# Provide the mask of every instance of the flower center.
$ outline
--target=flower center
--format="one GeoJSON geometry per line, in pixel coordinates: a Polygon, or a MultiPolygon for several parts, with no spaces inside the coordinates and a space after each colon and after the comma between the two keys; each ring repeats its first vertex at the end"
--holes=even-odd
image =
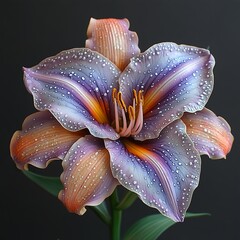
{"type": "Polygon", "coordinates": [[[143,124],[143,103],[144,105],[143,91],[141,90],[137,92],[134,88],[133,93],[133,104],[127,107],[123,99],[122,98],[122,93],[118,92],[116,88],[114,88],[112,93],[113,103],[114,101],[115,121],[115,127],[117,134],[118,132],[121,137],[127,137],[132,135],[136,135],[141,131],[143,124]]]}

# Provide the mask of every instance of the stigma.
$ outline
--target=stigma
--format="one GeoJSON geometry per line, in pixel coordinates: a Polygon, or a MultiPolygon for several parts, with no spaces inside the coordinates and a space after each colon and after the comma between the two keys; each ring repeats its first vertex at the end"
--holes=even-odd
{"type": "Polygon", "coordinates": [[[143,105],[144,103],[143,90],[138,91],[138,93],[134,88],[133,93],[133,100],[132,105],[126,106],[126,105],[122,97],[122,93],[118,91],[114,87],[112,94],[113,101],[114,105],[114,109],[115,121],[114,120],[115,128],[116,132],[122,137],[127,137],[137,135],[141,130],[143,126],[143,105]]]}

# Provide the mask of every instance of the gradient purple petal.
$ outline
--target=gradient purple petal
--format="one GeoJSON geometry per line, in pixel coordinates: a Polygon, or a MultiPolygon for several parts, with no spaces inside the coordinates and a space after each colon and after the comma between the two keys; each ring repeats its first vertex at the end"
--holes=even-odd
{"type": "Polygon", "coordinates": [[[70,132],[63,128],[55,118],[47,111],[43,111],[32,114],[26,118],[23,124],[21,131],[16,131],[12,137],[10,145],[10,149],[11,155],[16,164],[19,169],[27,169],[29,164],[39,168],[46,168],[49,162],[53,160],[63,159],[65,155],[74,142],[85,135],[88,131],[84,130],[76,132],[70,132]]]}
{"type": "Polygon", "coordinates": [[[153,46],[143,53],[136,57],[132,58],[130,63],[120,77],[120,90],[126,105],[132,104],[132,90],[135,89],[136,91],[143,90],[144,100],[144,124],[141,132],[135,136],[135,140],[142,140],[156,138],[164,127],[175,120],[180,118],[184,112],[194,112],[203,109],[211,94],[213,87],[213,69],[215,62],[213,57],[208,50],[190,46],[182,45],[178,45],[174,43],[161,43],[153,46]]]}
{"type": "Polygon", "coordinates": [[[200,175],[201,161],[200,157],[192,142],[186,133],[186,128],[180,119],[172,123],[162,131],[158,138],[141,142],[124,139],[114,141],[108,140],[104,140],[111,157],[111,165],[113,176],[117,178],[122,185],[131,191],[137,193],[143,202],[149,206],[158,209],[164,215],[176,221],[183,221],[186,212],[190,204],[193,192],[198,185],[200,175]]]}
{"type": "Polygon", "coordinates": [[[111,93],[113,88],[118,88],[117,80],[119,75],[119,69],[107,59],[101,55],[88,49],[80,48],[82,49],[72,49],[64,51],[52,57],[46,59],[33,68],[28,69],[24,69],[24,80],[27,88],[34,98],[35,107],[41,111],[48,109],[65,128],[71,131],[77,131],[87,127],[94,136],[102,138],[107,137],[113,139],[119,138],[110,125],[113,115],[112,97],[111,93]]]}
{"type": "Polygon", "coordinates": [[[136,33],[129,30],[130,22],[126,19],[115,19],[111,18],[103,19],[97,19],[91,18],[89,24],[87,32],[88,39],[86,41],[86,47],[91,49],[100,53],[106,57],[117,66],[122,71],[130,61],[130,58],[140,53],[140,50],[138,46],[138,37],[136,33]]]}
{"type": "Polygon", "coordinates": [[[98,205],[104,201],[104,199],[111,195],[118,182],[112,175],[110,167],[109,153],[105,148],[102,140],[89,135],[76,142],[71,148],[66,155],[63,162],[63,172],[60,178],[65,188],[59,193],[59,199],[62,201],[69,211],[82,215],[86,210],[85,206],[93,206],[98,205]]]}
{"type": "Polygon", "coordinates": [[[187,128],[187,132],[190,137],[191,138],[200,154],[206,154],[213,159],[217,159],[226,158],[226,155],[230,152],[232,145],[234,137],[231,133],[231,129],[228,123],[221,117],[217,117],[213,112],[206,108],[201,111],[197,112],[193,114],[185,113],[181,119],[186,124],[187,128]]]}

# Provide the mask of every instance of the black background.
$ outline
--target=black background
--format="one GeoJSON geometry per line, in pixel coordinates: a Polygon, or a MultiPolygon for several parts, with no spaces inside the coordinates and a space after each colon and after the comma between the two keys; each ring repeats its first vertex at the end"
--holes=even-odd
{"type": "MultiPolygon", "coordinates": [[[[211,160],[204,156],[202,158],[202,169],[200,185],[195,192],[189,210],[191,212],[210,212],[212,216],[193,219],[186,219],[184,223],[178,223],[165,232],[160,239],[200,240],[225,239],[232,240],[239,239],[240,190],[239,186],[240,178],[239,145],[240,127],[239,116],[240,90],[239,86],[240,76],[239,72],[240,64],[240,0],[147,0],[123,0],[119,1],[109,0],[37,0],[28,0],[16,1],[7,0],[1,7],[1,90],[1,153],[0,169],[1,187],[0,203],[1,213],[1,220],[0,239],[44,239],[48,240],[95,239],[109,239],[107,227],[90,210],[82,217],[67,212],[62,203],[30,181],[16,168],[9,154],[9,142],[14,131],[21,128],[21,124],[26,116],[34,112],[32,97],[25,88],[22,79],[22,66],[31,67],[45,58],[65,49],[84,46],[87,28],[90,17],[99,18],[128,18],[130,22],[130,29],[137,32],[139,37],[139,46],[143,52],[153,44],[165,41],[187,44],[205,48],[209,47],[216,60],[215,72],[215,88],[207,106],[217,114],[222,116],[230,123],[235,140],[231,151],[226,160],[211,160]]],[[[149,208],[139,201],[123,215],[123,231],[137,219],[151,213],[157,213],[157,211],[149,208]]],[[[55,167],[50,165],[50,171],[55,167]]]]}

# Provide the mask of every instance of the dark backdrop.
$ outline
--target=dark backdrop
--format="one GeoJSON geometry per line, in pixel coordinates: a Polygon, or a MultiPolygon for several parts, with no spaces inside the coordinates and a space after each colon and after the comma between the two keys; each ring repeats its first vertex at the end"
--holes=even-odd
{"type": "MultiPolygon", "coordinates": [[[[217,115],[221,115],[230,123],[235,140],[231,153],[227,156],[227,160],[214,161],[203,156],[200,186],[195,191],[189,211],[194,212],[209,212],[213,216],[186,220],[173,226],[163,235],[162,239],[206,240],[219,239],[239,239],[239,216],[240,190],[239,186],[240,178],[239,146],[240,112],[239,106],[240,100],[239,85],[240,77],[239,73],[240,39],[240,1],[236,0],[141,0],[88,0],[84,1],[76,0],[27,0],[17,1],[6,0],[1,5],[1,92],[0,96],[2,105],[1,124],[1,151],[0,172],[1,184],[1,220],[0,239],[41,239],[50,240],[59,239],[63,240],[82,239],[108,239],[107,229],[90,209],[81,217],[67,212],[62,203],[27,179],[14,165],[9,154],[9,141],[15,130],[20,129],[24,118],[35,111],[33,106],[32,97],[26,90],[22,81],[22,66],[31,67],[43,59],[65,49],[84,46],[86,31],[90,17],[101,18],[113,17],[118,18],[128,18],[131,24],[130,29],[137,32],[140,40],[139,44],[142,51],[154,44],[165,41],[170,41],[204,47],[209,47],[216,60],[215,72],[215,87],[207,107],[213,110],[217,115]]],[[[136,219],[157,211],[147,207],[139,201],[123,215],[123,230],[136,219]]]]}

